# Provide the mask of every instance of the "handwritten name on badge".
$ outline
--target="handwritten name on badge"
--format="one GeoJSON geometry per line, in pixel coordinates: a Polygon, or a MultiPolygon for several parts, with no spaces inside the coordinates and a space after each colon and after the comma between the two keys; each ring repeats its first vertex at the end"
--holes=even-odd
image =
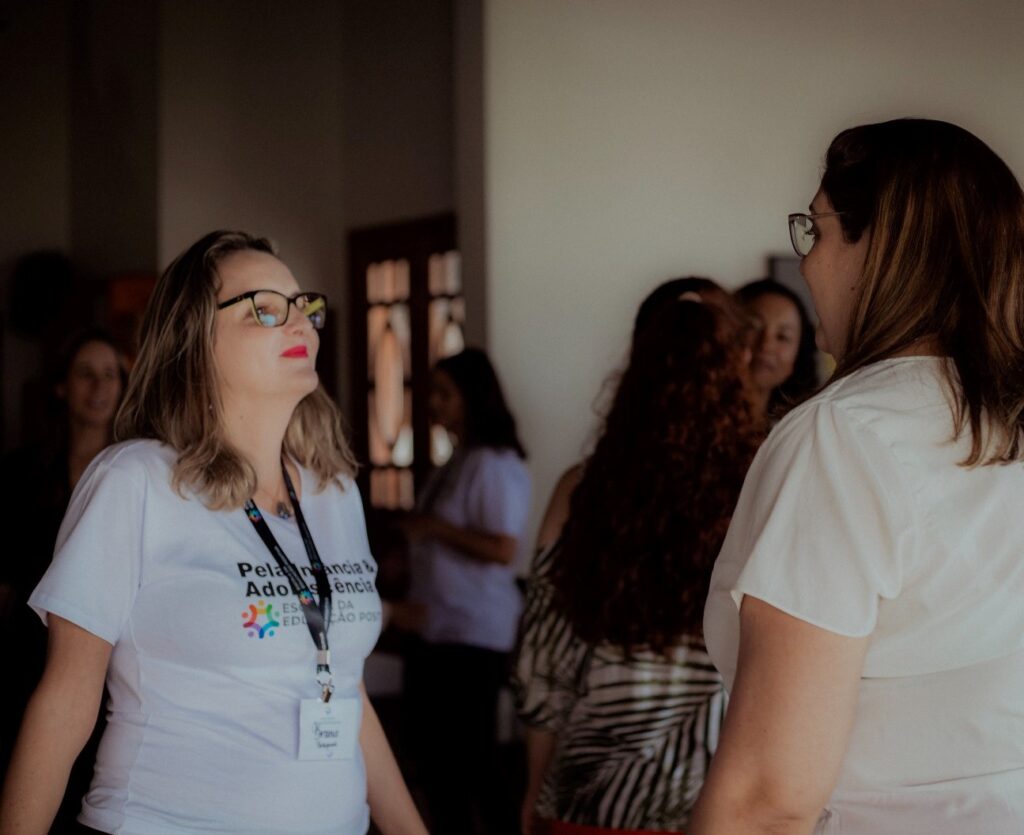
{"type": "Polygon", "coordinates": [[[318,747],[334,749],[338,746],[340,731],[340,723],[336,720],[323,720],[314,723],[314,737],[318,747]]]}
{"type": "Polygon", "coordinates": [[[361,704],[359,698],[334,698],[328,704],[316,699],[303,699],[300,705],[299,760],[326,760],[349,759],[355,757],[361,713],[361,704]]]}

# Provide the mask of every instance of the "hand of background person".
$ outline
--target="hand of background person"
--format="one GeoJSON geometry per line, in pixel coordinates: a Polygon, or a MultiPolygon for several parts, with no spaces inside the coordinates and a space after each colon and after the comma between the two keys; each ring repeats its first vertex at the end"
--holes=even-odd
{"type": "Polygon", "coordinates": [[[426,621],[426,605],[405,601],[390,601],[388,605],[389,617],[389,624],[400,630],[414,632],[421,631],[426,621]]]}

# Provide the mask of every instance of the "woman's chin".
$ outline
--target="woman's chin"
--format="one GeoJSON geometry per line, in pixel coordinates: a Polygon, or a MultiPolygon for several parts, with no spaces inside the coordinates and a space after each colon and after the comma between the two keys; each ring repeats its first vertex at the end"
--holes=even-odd
{"type": "Polygon", "coordinates": [[[752,377],[752,386],[759,397],[767,398],[771,396],[772,391],[780,385],[785,382],[785,378],[780,379],[778,375],[772,373],[755,371],[752,377]]]}
{"type": "Polygon", "coordinates": [[[303,371],[302,373],[296,374],[292,381],[290,388],[298,399],[301,400],[314,392],[319,387],[319,376],[314,367],[303,371]]]}

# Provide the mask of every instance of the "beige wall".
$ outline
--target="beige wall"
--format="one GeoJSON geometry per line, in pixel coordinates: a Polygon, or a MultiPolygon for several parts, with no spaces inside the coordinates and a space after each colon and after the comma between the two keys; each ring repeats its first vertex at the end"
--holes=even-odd
{"type": "Polygon", "coordinates": [[[831,136],[851,124],[909,114],[958,120],[981,136],[1024,176],[1024,49],[1024,5],[1014,0],[827,3],[698,0],[487,0],[485,18],[488,292],[490,345],[520,419],[541,505],[559,471],[577,459],[594,424],[590,407],[603,378],[623,359],[633,310],[646,291],[663,278],[686,273],[708,274],[731,286],[764,273],[769,254],[789,254],[785,214],[806,207],[816,188],[822,155],[831,136]]]}
{"type": "Polygon", "coordinates": [[[271,236],[301,284],[327,292],[339,324],[337,346],[338,392],[344,406],[347,396],[346,287],[346,232],[353,227],[397,221],[454,209],[453,154],[452,10],[450,0],[344,0],[316,0],[290,5],[268,0],[229,0],[212,4],[198,0],[162,0],[160,23],[159,259],[162,266],[203,233],[216,228],[240,228],[271,236]]]}
{"type": "Polygon", "coordinates": [[[158,125],[157,120],[158,4],[133,0],[77,0],[72,5],[70,144],[71,177],[70,184],[71,222],[70,253],[77,268],[95,277],[130,271],[152,271],[158,267],[157,232],[158,201],[157,180],[158,125]]]}
{"type": "Polygon", "coordinates": [[[162,1],[160,18],[159,259],[161,268],[202,234],[217,228],[238,228],[270,236],[302,285],[326,291],[338,302],[341,296],[340,262],[342,237],[340,60],[341,26],[340,5],[329,0],[303,2],[300,7],[266,0],[209,3],[198,0],[162,1]]]}

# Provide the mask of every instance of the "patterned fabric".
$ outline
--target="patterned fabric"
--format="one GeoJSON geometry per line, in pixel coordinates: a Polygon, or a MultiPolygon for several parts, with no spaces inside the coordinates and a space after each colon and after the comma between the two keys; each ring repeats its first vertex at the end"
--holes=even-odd
{"type": "Polygon", "coordinates": [[[545,776],[536,811],[543,818],[608,828],[680,831],[686,824],[717,743],[726,700],[722,681],[699,638],[685,638],[666,656],[638,650],[628,659],[620,649],[610,645],[589,645],[580,640],[555,605],[548,572],[558,552],[558,544],[537,557],[529,583],[513,682],[520,716],[528,726],[557,735],[556,750],[545,776]]]}
{"type": "Polygon", "coordinates": [[[557,821],[546,822],[547,826],[537,835],[683,835],[678,831],[671,833],[648,830],[627,830],[588,826],[557,821]]]}

